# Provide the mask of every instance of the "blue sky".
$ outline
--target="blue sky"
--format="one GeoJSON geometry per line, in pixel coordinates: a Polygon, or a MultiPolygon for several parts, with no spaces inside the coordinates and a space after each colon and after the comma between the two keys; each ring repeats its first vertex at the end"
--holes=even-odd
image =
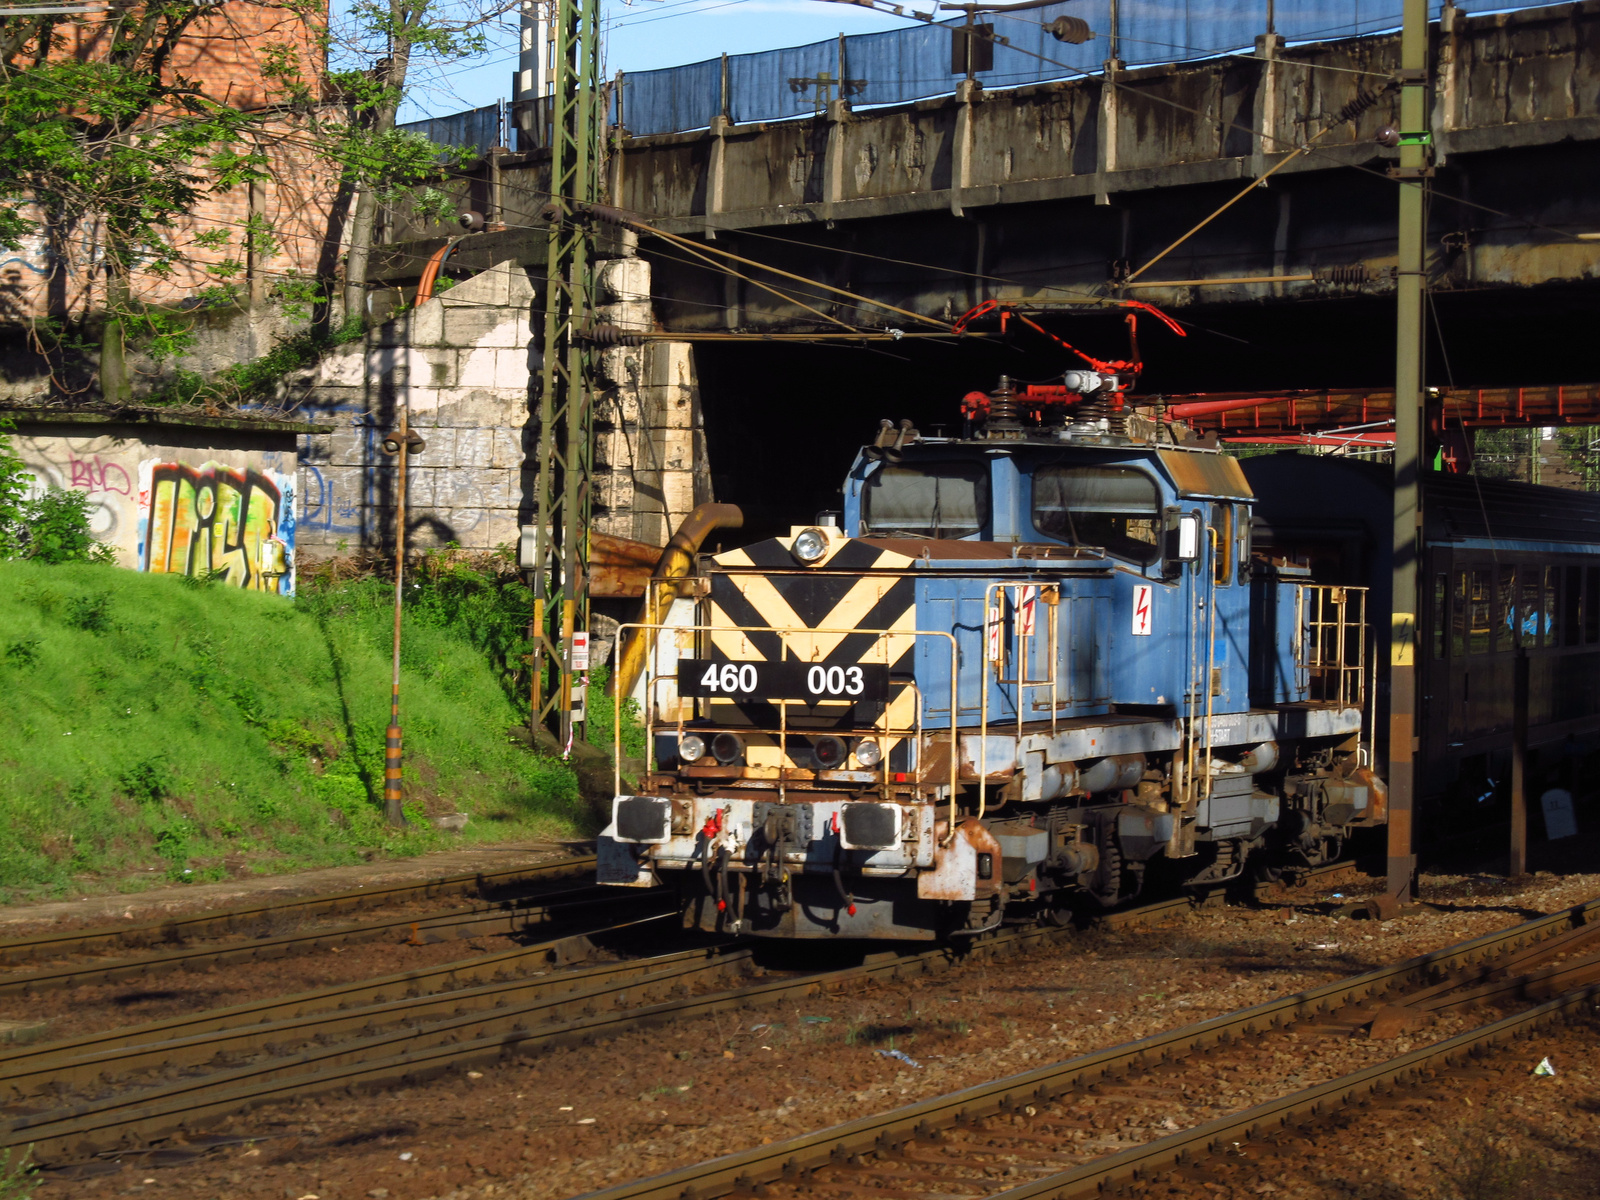
{"type": "MultiPolygon", "coordinates": [[[[742,53],[816,41],[842,33],[853,34],[908,26],[912,22],[849,5],[816,0],[630,0],[601,0],[605,22],[605,73],[654,69],[702,60],[723,53],[742,53]]],[[[515,20],[493,37],[498,47],[478,60],[414,72],[410,100],[401,116],[402,121],[447,114],[508,98],[517,56],[517,36],[515,20]]],[[[924,0],[911,6],[927,11],[933,4],[924,0]]]]}

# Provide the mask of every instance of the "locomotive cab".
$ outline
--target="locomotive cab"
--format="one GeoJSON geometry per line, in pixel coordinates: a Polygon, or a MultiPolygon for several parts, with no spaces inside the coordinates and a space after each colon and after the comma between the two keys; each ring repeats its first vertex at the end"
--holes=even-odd
{"type": "Polygon", "coordinates": [[[1254,561],[1250,543],[1252,493],[1236,461],[1208,448],[1130,436],[1124,423],[1076,410],[1071,423],[1021,420],[1006,386],[962,438],[927,437],[888,425],[857,456],[844,484],[842,517],[702,559],[697,575],[676,583],[678,621],[623,631],[650,645],[639,694],[652,760],[636,794],[619,794],[599,847],[601,883],[678,886],[687,925],[769,936],[933,939],[976,935],[1007,921],[1060,915],[1071,902],[1111,905],[1137,894],[1152,868],[1194,885],[1238,876],[1251,854],[1272,862],[1318,862],[1335,853],[1352,827],[1383,820],[1383,788],[1366,766],[1361,732],[1367,634],[1359,589],[1317,587],[1291,569],[1254,561]]]}

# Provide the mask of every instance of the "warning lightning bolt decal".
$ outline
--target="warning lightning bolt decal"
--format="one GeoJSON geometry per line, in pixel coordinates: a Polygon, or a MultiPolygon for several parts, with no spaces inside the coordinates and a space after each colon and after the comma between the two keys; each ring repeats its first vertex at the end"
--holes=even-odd
{"type": "Polygon", "coordinates": [[[1150,635],[1152,630],[1152,586],[1145,584],[1136,584],[1133,590],[1132,634],[1137,635],[1150,635]]]}

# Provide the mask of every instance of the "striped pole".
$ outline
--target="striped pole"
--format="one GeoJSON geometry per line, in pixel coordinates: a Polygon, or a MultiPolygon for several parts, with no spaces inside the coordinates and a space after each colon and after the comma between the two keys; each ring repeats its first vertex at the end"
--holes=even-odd
{"type": "Polygon", "coordinates": [[[407,413],[402,409],[399,430],[396,530],[395,590],[392,670],[391,720],[386,732],[384,787],[385,818],[390,825],[399,827],[407,824],[403,810],[402,779],[402,733],[399,722],[401,623],[403,591],[407,463],[410,433],[407,413]]]}

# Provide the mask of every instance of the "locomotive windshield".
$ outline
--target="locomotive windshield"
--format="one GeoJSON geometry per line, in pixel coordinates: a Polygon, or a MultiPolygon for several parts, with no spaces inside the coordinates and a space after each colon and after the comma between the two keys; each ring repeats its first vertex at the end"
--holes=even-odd
{"type": "Polygon", "coordinates": [[[1119,558],[1148,565],[1159,557],[1160,505],[1156,483],[1149,475],[1132,468],[1104,466],[1040,466],[1033,474],[1033,523],[1038,532],[1079,545],[1098,547],[1119,558]]]}
{"type": "Polygon", "coordinates": [[[862,496],[862,520],[864,535],[957,538],[978,534],[988,518],[988,473],[982,464],[932,463],[917,465],[886,465],[871,476],[862,496]]]}

